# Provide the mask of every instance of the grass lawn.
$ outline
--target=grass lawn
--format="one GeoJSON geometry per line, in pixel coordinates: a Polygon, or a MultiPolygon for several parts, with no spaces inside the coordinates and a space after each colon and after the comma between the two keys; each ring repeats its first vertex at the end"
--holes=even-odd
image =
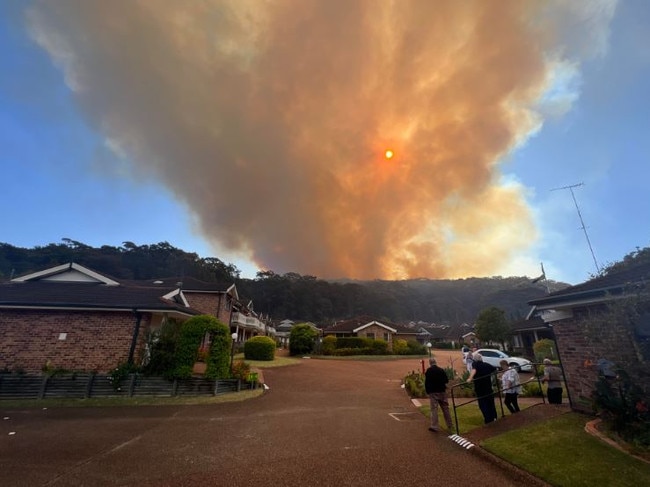
{"type": "MultiPolygon", "coordinates": [[[[484,426],[484,420],[476,401],[475,401],[456,408],[456,414],[458,419],[459,435],[462,435],[476,428],[484,426]]],[[[424,416],[429,417],[430,413],[430,408],[428,404],[420,407],[419,409],[424,416]]],[[[444,419],[440,407],[438,410],[439,420],[441,425],[445,425],[444,419]]],[[[452,419],[455,422],[454,410],[450,400],[450,411],[452,419]]],[[[520,404],[522,410],[526,409],[530,405],[520,404]]],[[[497,411],[500,416],[501,413],[497,402],[497,411]]],[[[420,399],[428,403],[428,399],[420,399]]]]}
{"type": "Polygon", "coordinates": [[[297,358],[280,356],[276,356],[273,361],[263,361],[249,360],[245,359],[243,353],[239,353],[234,355],[234,361],[243,361],[250,365],[251,367],[256,368],[268,368],[285,366],[300,363],[301,359],[297,358]]]}
{"type": "Polygon", "coordinates": [[[529,427],[519,429],[485,440],[481,446],[490,452],[554,485],[561,486],[631,486],[650,485],[650,465],[617,450],[585,432],[584,427],[589,418],[577,413],[568,413],[529,427]]]}
{"type": "MultiPolygon", "coordinates": [[[[615,485],[619,487],[646,485],[650,485],[650,465],[634,458],[606,444],[585,432],[584,427],[590,418],[577,413],[567,413],[555,418],[515,430],[487,439],[480,444],[482,448],[531,473],[552,485],[586,487],[615,485]]],[[[461,436],[483,424],[483,419],[476,403],[471,403],[456,409],[461,436]]],[[[422,414],[429,417],[430,409],[428,405],[419,407],[422,414]]],[[[444,419],[439,409],[440,424],[444,425],[444,419]]],[[[452,421],[455,416],[452,409],[452,421]]],[[[527,405],[521,405],[524,410],[527,405]]]]}

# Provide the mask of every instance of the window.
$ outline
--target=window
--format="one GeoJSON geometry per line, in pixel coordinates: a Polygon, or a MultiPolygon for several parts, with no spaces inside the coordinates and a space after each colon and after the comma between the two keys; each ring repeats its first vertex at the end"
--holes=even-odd
{"type": "Polygon", "coordinates": [[[366,333],[366,337],[370,339],[375,339],[375,333],[366,333]]]}
{"type": "Polygon", "coordinates": [[[389,342],[390,340],[390,336],[388,332],[384,332],[383,337],[384,341],[389,342]]]}

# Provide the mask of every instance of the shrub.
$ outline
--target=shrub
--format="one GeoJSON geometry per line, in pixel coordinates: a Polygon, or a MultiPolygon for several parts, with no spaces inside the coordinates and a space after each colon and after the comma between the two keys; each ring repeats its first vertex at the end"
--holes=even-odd
{"type": "Polygon", "coordinates": [[[379,339],[374,339],[376,340],[371,340],[370,345],[371,351],[372,349],[372,354],[377,355],[384,355],[388,354],[388,344],[386,341],[379,339]]]}
{"type": "Polygon", "coordinates": [[[269,337],[263,336],[255,336],[244,343],[244,353],[245,359],[250,360],[271,361],[274,359],[275,351],[275,341],[269,337]]]}
{"type": "Polygon", "coordinates": [[[367,347],[365,348],[337,348],[334,352],[334,356],[343,356],[364,355],[370,355],[374,352],[372,348],[367,347]]]}
{"type": "Polygon", "coordinates": [[[238,361],[233,362],[232,371],[232,378],[239,379],[244,381],[248,380],[250,372],[250,365],[244,361],[240,360],[236,360],[238,361]]]}
{"type": "Polygon", "coordinates": [[[594,406],[604,421],[626,441],[637,447],[645,449],[650,448],[650,406],[647,395],[643,390],[632,382],[628,374],[622,369],[618,369],[616,378],[609,378],[601,376],[596,384],[596,388],[593,394],[594,406]]]}
{"type": "Polygon", "coordinates": [[[424,375],[419,372],[412,371],[404,378],[403,382],[406,390],[410,397],[419,398],[427,397],[424,386],[424,375]]]}
{"type": "Polygon", "coordinates": [[[175,357],[174,377],[179,378],[189,378],[192,374],[192,366],[198,359],[198,355],[199,347],[204,337],[209,317],[206,315],[191,318],[183,324],[179,336],[176,347],[175,357]]]}
{"type": "Polygon", "coordinates": [[[193,365],[199,357],[199,348],[206,335],[210,334],[210,349],[206,361],[207,367],[205,377],[212,379],[228,377],[231,341],[229,328],[214,317],[207,315],[199,315],[191,318],[180,326],[173,356],[173,369],[164,371],[164,375],[174,378],[188,378],[192,376],[193,365]]]}
{"type": "Polygon", "coordinates": [[[207,367],[204,376],[210,379],[228,378],[230,374],[230,368],[231,352],[233,344],[229,328],[228,326],[213,318],[208,324],[206,332],[210,333],[210,348],[209,355],[206,360],[207,367]]]}
{"type": "Polygon", "coordinates": [[[333,355],[334,351],[337,346],[337,337],[332,335],[328,335],[323,338],[321,346],[321,353],[324,355],[333,355]]]}
{"type": "Polygon", "coordinates": [[[451,381],[456,377],[456,372],[454,368],[450,366],[446,367],[445,366],[444,370],[450,382],[451,381]]]}
{"type": "Polygon", "coordinates": [[[406,340],[402,339],[397,339],[393,341],[393,353],[397,355],[407,355],[409,351],[408,344],[406,340]]]}
{"type": "Polygon", "coordinates": [[[145,354],[141,362],[143,365],[143,372],[148,375],[161,375],[168,378],[173,378],[173,372],[175,361],[175,354],[176,346],[180,333],[181,323],[171,319],[164,322],[160,329],[151,332],[146,336],[148,354],[145,354]]]}
{"type": "Polygon", "coordinates": [[[407,344],[408,348],[408,355],[423,355],[427,353],[426,348],[425,346],[421,344],[416,340],[412,339],[413,340],[408,340],[407,344]]]}
{"type": "Polygon", "coordinates": [[[313,329],[310,325],[303,323],[293,326],[290,333],[289,344],[289,351],[290,355],[299,355],[311,353],[314,349],[316,339],[318,335],[317,331],[313,329]]]}
{"type": "Polygon", "coordinates": [[[543,397],[544,395],[543,391],[539,383],[535,382],[528,382],[521,385],[522,389],[521,397],[543,397]]]}
{"type": "Polygon", "coordinates": [[[467,382],[469,376],[469,372],[465,371],[460,378],[456,379],[448,384],[449,391],[453,388],[453,393],[454,397],[474,397],[474,388],[472,384],[467,382]]]}
{"type": "Polygon", "coordinates": [[[138,368],[134,364],[126,362],[120,362],[116,368],[111,371],[108,377],[111,382],[113,389],[116,391],[120,390],[121,385],[124,380],[129,376],[129,374],[137,372],[138,368]]]}
{"type": "Polygon", "coordinates": [[[461,374],[460,380],[461,378],[461,381],[466,383],[469,378],[470,374],[470,371],[466,370],[461,374]]]}
{"type": "Polygon", "coordinates": [[[368,346],[368,339],[364,337],[337,337],[337,348],[363,348],[368,346]]]}

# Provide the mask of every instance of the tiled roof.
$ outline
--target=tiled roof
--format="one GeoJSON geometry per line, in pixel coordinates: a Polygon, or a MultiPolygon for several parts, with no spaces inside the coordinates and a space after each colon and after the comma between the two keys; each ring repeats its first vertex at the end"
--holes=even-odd
{"type": "Polygon", "coordinates": [[[410,334],[417,335],[417,330],[383,320],[378,319],[368,316],[362,316],[354,318],[348,320],[340,321],[322,331],[325,333],[351,333],[355,330],[374,321],[375,321],[395,330],[400,334],[410,334]]]}
{"type": "Polygon", "coordinates": [[[112,286],[96,283],[34,281],[36,282],[12,282],[0,284],[0,307],[19,307],[23,308],[42,307],[128,309],[142,309],[166,311],[178,311],[188,314],[199,314],[199,312],[174,301],[161,298],[164,294],[171,292],[173,288],[163,287],[123,286],[125,285],[112,286]]]}
{"type": "Polygon", "coordinates": [[[455,322],[454,324],[446,325],[433,324],[420,326],[417,330],[426,330],[427,334],[422,334],[429,339],[440,341],[453,341],[458,340],[463,336],[473,331],[473,326],[466,323],[459,324],[455,322]]]}
{"type": "Polygon", "coordinates": [[[169,277],[165,278],[160,278],[144,280],[121,280],[121,284],[151,287],[165,287],[176,288],[181,287],[184,292],[190,292],[194,291],[203,292],[227,292],[234,285],[231,283],[214,283],[202,281],[191,277],[169,277]]]}
{"type": "Polygon", "coordinates": [[[548,328],[548,326],[540,316],[536,316],[528,320],[524,319],[514,322],[511,327],[512,331],[518,331],[531,330],[543,328],[548,328]]]}
{"type": "Polygon", "coordinates": [[[607,294],[617,294],[621,292],[629,286],[640,285],[644,286],[650,282],[650,263],[643,263],[621,271],[594,278],[584,283],[569,287],[551,294],[543,298],[536,299],[528,302],[528,304],[535,305],[550,304],[588,297],[603,296],[607,294]]]}

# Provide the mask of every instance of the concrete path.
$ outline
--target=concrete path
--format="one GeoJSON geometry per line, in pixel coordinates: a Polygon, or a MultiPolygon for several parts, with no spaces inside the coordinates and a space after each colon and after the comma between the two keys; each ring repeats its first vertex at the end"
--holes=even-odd
{"type": "Polygon", "coordinates": [[[305,359],[298,365],[264,370],[265,383],[271,388],[263,395],[250,401],[205,406],[78,408],[7,410],[0,405],[0,427],[0,486],[197,486],[386,486],[443,484],[447,486],[466,486],[469,478],[480,478],[481,485],[521,486],[521,479],[457,444],[441,433],[428,432],[428,420],[419,413],[400,385],[402,377],[419,366],[419,360],[364,362],[305,359]]]}

